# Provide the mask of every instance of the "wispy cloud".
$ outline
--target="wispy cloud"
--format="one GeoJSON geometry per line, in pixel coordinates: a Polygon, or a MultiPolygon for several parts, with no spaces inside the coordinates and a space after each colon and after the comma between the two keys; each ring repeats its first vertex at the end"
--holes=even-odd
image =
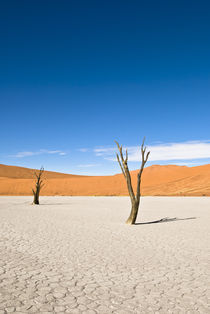
{"type": "Polygon", "coordinates": [[[88,152],[90,150],[87,148],[81,148],[79,149],[78,150],[78,151],[83,152],[88,152]]]}
{"type": "Polygon", "coordinates": [[[76,167],[83,168],[88,168],[93,167],[100,166],[100,164],[81,164],[76,167]]]}
{"type": "Polygon", "coordinates": [[[171,165],[186,166],[190,167],[195,166],[197,166],[201,164],[201,162],[197,161],[191,161],[193,162],[189,161],[175,162],[170,162],[169,160],[169,164],[171,165]]]}
{"type": "MultiPolygon", "coordinates": [[[[159,161],[182,160],[190,160],[210,158],[210,140],[206,141],[193,141],[189,142],[171,143],[150,145],[146,148],[151,152],[149,160],[152,161],[159,161]]],[[[117,152],[117,148],[97,148],[93,150],[97,156],[102,156],[106,159],[111,160],[115,160],[115,152],[117,152]]],[[[129,156],[129,161],[133,162],[137,162],[141,160],[140,146],[124,147],[128,150],[129,156]]]]}
{"type": "Polygon", "coordinates": [[[96,148],[93,150],[96,156],[112,156],[116,151],[116,149],[114,148],[105,148],[101,147],[103,148],[96,148]]]}
{"type": "Polygon", "coordinates": [[[64,152],[60,152],[59,155],[63,156],[68,154],[64,152]]]}
{"type": "Polygon", "coordinates": [[[18,152],[17,154],[11,155],[9,156],[12,157],[22,158],[31,156],[38,155],[41,153],[39,152],[32,152],[26,151],[24,152],[18,152]]]}
{"type": "Polygon", "coordinates": [[[50,150],[42,149],[38,151],[27,151],[19,152],[13,155],[10,155],[10,157],[22,158],[27,157],[39,155],[46,154],[51,154],[58,155],[62,156],[67,154],[66,153],[62,151],[58,150],[50,150]]]}

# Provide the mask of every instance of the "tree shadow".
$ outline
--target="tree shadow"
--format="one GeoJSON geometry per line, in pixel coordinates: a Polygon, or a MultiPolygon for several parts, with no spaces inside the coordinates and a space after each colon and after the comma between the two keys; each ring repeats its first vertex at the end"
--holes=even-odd
{"type": "Polygon", "coordinates": [[[161,218],[163,219],[148,222],[136,223],[133,225],[139,225],[150,224],[159,223],[170,222],[177,221],[186,220],[197,219],[197,217],[180,218],[174,217],[175,218],[164,217],[166,218],[161,218]]]}
{"type": "Polygon", "coordinates": [[[50,206],[63,205],[69,205],[73,203],[41,203],[38,205],[43,206],[50,206]]]}

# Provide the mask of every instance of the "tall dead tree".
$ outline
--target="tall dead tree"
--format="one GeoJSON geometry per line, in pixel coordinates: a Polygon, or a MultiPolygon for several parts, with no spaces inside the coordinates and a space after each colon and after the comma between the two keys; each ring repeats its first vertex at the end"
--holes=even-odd
{"type": "Polygon", "coordinates": [[[130,215],[127,220],[126,223],[132,225],[130,224],[135,224],[138,212],[140,202],[141,190],[141,179],[144,168],[145,165],[148,159],[150,152],[146,152],[146,147],[144,145],[145,139],[144,137],[141,147],[141,154],[142,158],[141,165],[140,169],[137,175],[137,186],[136,195],[133,190],[130,172],[128,166],[128,153],[126,149],[126,153],[125,158],[123,154],[122,146],[120,146],[118,142],[114,141],[117,145],[119,151],[119,155],[117,154],[116,154],[119,165],[126,180],[127,184],[127,186],[132,205],[130,215]]]}
{"type": "Polygon", "coordinates": [[[35,171],[36,182],[35,189],[32,189],[33,195],[34,195],[33,204],[39,205],[39,199],[40,191],[43,186],[43,181],[42,177],[43,175],[44,169],[42,166],[41,169],[40,168],[38,175],[35,171]]]}

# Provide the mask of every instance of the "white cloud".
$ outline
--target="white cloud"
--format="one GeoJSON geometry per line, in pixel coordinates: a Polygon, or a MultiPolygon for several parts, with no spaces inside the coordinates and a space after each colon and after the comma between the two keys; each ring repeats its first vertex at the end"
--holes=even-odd
{"type": "Polygon", "coordinates": [[[48,150],[42,149],[38,151],[34,151],[32,152],[28,151],[18,152],[17,154],[9,156],[12,157],[21,158],[33,156],[37,155],[48,154],[54,154],[59,155],[63,156],[61,155],[66,155],[66,153],[62,151],[58,150],[48,150]]]}
{"type": "Polygon", "coordinates": [[[62,152],[58,150],[51,150],[53,151],[47,150],[40,150],[41,153],[52,154],[59,154],[62,152]]]}
{"type": "Polygon", "coordinates": [[[96,148],[93,150],[96,156],[104,156],[113,155],[115,153],[116,149],[114,148],[96,148]]]}
{"type": "Polygon", "coordinates": [[[100,164],[81,164],[76,167],[84,168],[88,168],[93,167],[100,166],[100,164]]]}
{"type": "Polygon", "coordinates": [[[83,152],[88,152],[89,149],[87,148],[81,148],[79,149],[78,150],[78,151],[83,152]]]}
{"type": "Polygon", "coordinates": [[[192,161],[193,162],[189,161],[190,162],[186,161],[187,162],[184,161],[182,162],[169,162],[170,165],[184,166],[193,167],[191,166],[196,166],[200,165],[200,162],[192,161]]]}
{"type": "Polygon", "coordinates": [[[64,152],[59,152],[59,155],[63,156],[68,154],[64,152]]]}
{"type": "MultiPolygon", "coordinates": [[[[158,161],[181,160],[188,160],[201,159],[210,158],[210,141],[192,141],[190,142],[171,143],[152,145],[148,146],[147,149],[150,153],[149,161],[158,161]]],[[[97,156],[102,156],[106,159],[111,160],[115,160],[115,153],[117,152],[117,148],[98,148],[93,150],[97,156]]],[[[140,146],[134,146],[132,147],[124,147],[128,150],[129,156],[129,161],[136,162],[140,161],[141,157],[140,146]]]]}
{"type": "Polygon", "coordinates": [[[21,158],[37,155],[39,155],[42,153],[38,152],[30,152],[24,151],[26,152],[18,152],[18,153],[14,155],[10,155],[10,157],[14,157],[21,158]]]}
{"type": "MultiPolygon", "coordinates": [[[[150,161],[172,160],[189,160],[206,158],[210,158],[210,142],[202,142],[194,141],[194,142],[172,143],[167,144],[163,145],[152,146],[148,146],[148,150],[151,150],[150,161]]],[[[139,156],[136,155],[139,153],[139,150],[132,155],[130,160],[135,161],[140,160],[139,156]]]]}

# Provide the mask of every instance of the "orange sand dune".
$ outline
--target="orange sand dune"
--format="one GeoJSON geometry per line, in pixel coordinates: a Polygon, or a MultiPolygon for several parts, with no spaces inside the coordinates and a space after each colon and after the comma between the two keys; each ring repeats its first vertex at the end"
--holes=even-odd
{"type": "MultiPolygon", "coordinates": [[[[210,196],[210,165],[192,167],[169,165],[166,166],[155,165],[145,168],[142,180],[142,195],[160,195],[201,196],[203,195],[210,196]]],[[[110,195],[128,195],[126,185],[123,176],[119,174],[111,176],[83,176],[66,174],[47,171],[44,173],[45,179],[45,185],[42,190],[42,195],[110,195]]],[[[31,195],[35,180],[34,179],[34,174],[35,170],[20,167],[0,165],[0,195],[31,195]]],[[[131,174],[135,189],[136,187],[136,179],[137,171],[132,171],[131,174]]]]}
{"type": "MultiPolygon", "coordinates": [[[[13,166],[9,166],[1,164],[0,165],[0,177],[10,178],[21,179],[33,179],[34,177],[35,172],[40,171],[38,170],[21,167],[13,166]]],[[[70,177],[74,176],[74,175],[59,173],[60,172],[45,171],[45,178],[49,179],[54,178],[59,178],[70,177]]]]}

